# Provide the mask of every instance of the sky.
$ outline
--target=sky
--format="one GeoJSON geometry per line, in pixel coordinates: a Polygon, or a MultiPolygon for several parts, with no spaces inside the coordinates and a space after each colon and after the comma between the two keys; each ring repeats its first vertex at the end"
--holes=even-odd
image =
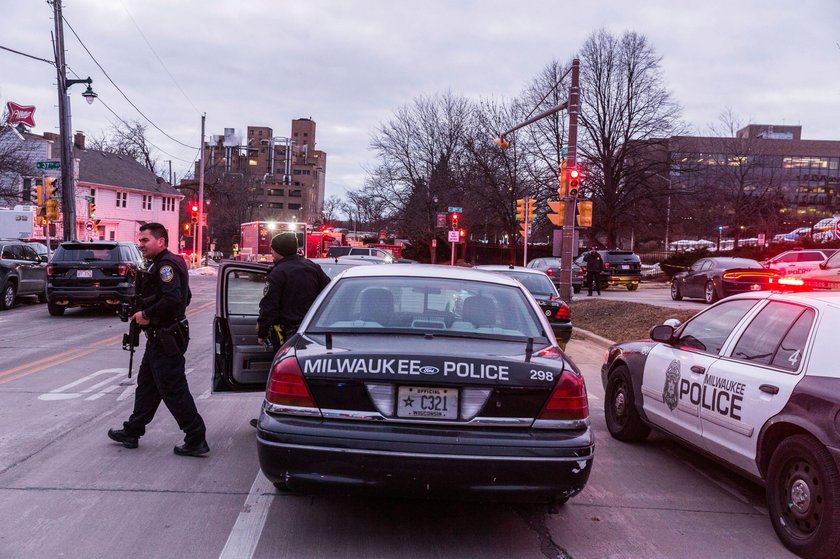
{"type": "MultiPolygon", "coordinates": [[[[80,77],[90,76],[99,98],[123,119],[144,121],[160,162],[170,161],[177,178],[191,172],[200,140],[201,113],[205,113],[207,138],[234,127],[242,137],[248,125],[272,127],[275,136],[289,136],[292,119],[307,117],[317,121],[317,148],[327,153],[326,197],[361,187],[375,159],[368,146],[377,129],[414,98],[448,92],[477,100],[515,98],[551,60],[567,61],[575,55],[591,33],[602,28],[619,36],[626,29],[645,35],[661,58],[665,84],[683,108],[683,118],[693,133],[706,134],[728,108],[746,123],[801,125],[803,139],[840,139],[840,6],[836,0],[757,0],[657,1],[427,0],[418,3],[377,0],[253,0],[241,2],[214,0],[64,0],[64,18],[104,70],[104,74],[66,24],[64,29],[67,66],[80,77]],[[150,122],[138,113],[107,78],[106,73],[150,122]]],[[[58,132],[56,73],[51,65],[0,49],[0,101],[35,106],[36,133],[58,132]]],[[[44,0],[0,0],[0,46],[52,60],[53,8],[44,0]]],[[[71,87],[72,128],[99,137],[116,119],[100,101],[88,106],[81,96],[83,84],[71,87]]]]}

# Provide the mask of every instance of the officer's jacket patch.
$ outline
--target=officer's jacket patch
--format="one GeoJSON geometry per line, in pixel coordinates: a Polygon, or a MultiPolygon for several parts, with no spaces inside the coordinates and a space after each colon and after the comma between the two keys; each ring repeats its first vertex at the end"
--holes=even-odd
{"type": "Polygon", "coordinates": [[[169,282],[173,279],[174,275],[174,271],[170,265],[164,265],[159,272],[160,277],[163,282],[169,282]]]}

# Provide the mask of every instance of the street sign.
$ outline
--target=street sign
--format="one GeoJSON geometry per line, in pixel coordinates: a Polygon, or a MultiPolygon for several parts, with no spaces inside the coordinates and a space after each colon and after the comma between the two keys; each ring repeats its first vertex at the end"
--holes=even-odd
{"type": "Polygon", "coordinates": [[[60,160],[48,160],[46,161],[40,161],[36,162],[36,169],[41,170],[55,170],[60,169],[60,160]]]}
{"type": "Polygon", "coordinates": [[[565,159],[568,155],[568,148],[569,147],[565,146],[561,148],[561,157],[565,159]]]}
{"type": "Polygon", "coordinates": [[[436,228],[444,228],[446,227],[447,219],[447,213],[443,212],[438,212],[436,215],[436,228]]]}
{"type": "Polygon", "coordinates": [[[840,219],[838,219],[835,223],[834,232],[835,238],[840,239],[840,219]]]}
{"type": "Polygon", "coordinates": [[[460,235],[458,230],[452,230],[448,231],[448,241],[452,243],[457,243],[460,239],[460,235]]]}
{"type": "Polygon", "coordinates": [[[94,228],[94,224],[93,221],[89,220],[87,221],[86,221],[84,226],[86,231],[91,232],[92,232],[94,228]]]}
{"type": "Polygon", "coordinates": [[[461,207],[449,207],[448,210],[449,213],[463,213],[463,208],[461,207]]]}

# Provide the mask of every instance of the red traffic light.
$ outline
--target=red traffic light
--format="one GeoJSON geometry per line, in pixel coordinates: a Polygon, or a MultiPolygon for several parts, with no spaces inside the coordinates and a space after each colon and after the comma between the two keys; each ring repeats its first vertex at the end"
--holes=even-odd
{"type": "Polygon", "coordinates": [[[570,170],[569,173],[570,178],[574,179],[578,179],[580,174],[578,169],[573,168],[573,169],[570,170]]]}
{"type": "Polygon", "coordinates": [[[579,186],[581,175],[579,169],[575,168],[568,169],[568,185],[569,191],[568,193],[570,197],[574,197],[578,196],[579,186]]]}
{"type": "Polygon", "coordinates": [[[198,206],[197,204],[193,204],[191,209],[193,213],[194,212],[198,212],[199,207],[198,206]]]}

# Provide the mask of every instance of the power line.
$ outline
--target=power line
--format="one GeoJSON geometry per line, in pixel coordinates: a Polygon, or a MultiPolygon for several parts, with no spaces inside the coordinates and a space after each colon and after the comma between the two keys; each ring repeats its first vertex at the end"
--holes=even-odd
{"type": "Polygon", "coordinates": [[[22,52],[0,45],[0,49],[4,50],[33,59],[40,61],[45,62],[55,67],[55,62],[47,59],[42,58],[22,52]]]}
{"type": "Polygon", "coordinates": [[[198,150],[199,148],[186,144],[168,134],[158,126],[138,108],[112,79],[93,55],[66,19],[63,16],[62,18],[81,45],[110,82],[122,95],[133,108],[157,130],[173,141],[187,148],[198,150]]]}
{"type": "Polygon", "coordinates": [[[131,14],[124,2],[120,2],[137,30],[147,45],[172,81],[186,99],[197,113],[201,113],[200,112],[182,88],[153,47],[131,14]]]}

